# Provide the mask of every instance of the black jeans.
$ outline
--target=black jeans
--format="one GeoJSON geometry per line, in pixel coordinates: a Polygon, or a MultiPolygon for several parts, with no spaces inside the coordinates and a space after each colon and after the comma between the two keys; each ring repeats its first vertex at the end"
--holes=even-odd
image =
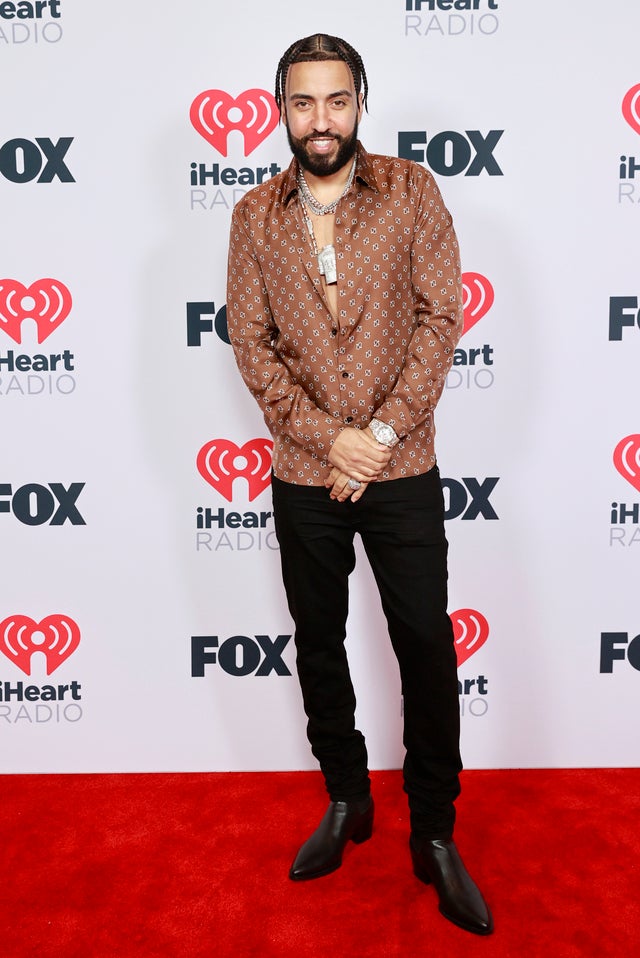
{"type": "Polygon", "coordinates": [[[355,565],[354,535],[359,532],[376,580],[392,643],[399,664],[404,706],[404,786],[408,795],[412,832],[424,838],[450,837],[455,820],[454,801],[460,792],[459,711],[456,659],[452,626],[447,613],[447,543],[444,530],[444,504],[437,466],[424,475],[370,484],[358,503],[333,501],[325,487],[294,485],[273,478],[272,487],[276,533],[280,544],[283,577],[289,608],[294,621],[298,674],[308,721],[307,732],[313,753],[319,762],[332,801],[354,800],[369,794],[366,742],[355,726],[355,697],[344,646],[348,605],[348,578],[355,565]]]}

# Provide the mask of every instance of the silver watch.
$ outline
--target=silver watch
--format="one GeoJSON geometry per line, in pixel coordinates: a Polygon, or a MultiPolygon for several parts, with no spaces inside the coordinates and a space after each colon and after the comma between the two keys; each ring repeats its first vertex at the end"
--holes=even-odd
{"type": "Polygon", "coordinates": [[[382,444],[390,448],[396,445],[399,439],[394,429],[387,424],[373,418],[368,425],[376,440],[382,444]]]}

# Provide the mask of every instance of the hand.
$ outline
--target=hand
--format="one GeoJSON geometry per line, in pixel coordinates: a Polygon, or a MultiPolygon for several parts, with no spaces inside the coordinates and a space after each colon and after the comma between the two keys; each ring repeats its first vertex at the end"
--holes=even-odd
{"type": "Polygon", "coordinates": [[[361,482],[368,482],[377,479],[388,463],[391,456],[391,449],[378,442],[369,431],[347,427],[338,436],[333,445],[328,457],[330,464],[346,475],[361,482]]]}
{"type": "Polygon", "coordinates": [[[360,489],[352,490],[348,484],[351,477],[334,467],[325,482],[325,486],[330,492],[330,497],[342,502],[351,497],[352,502],[356,502],[362,497],[369,483],[361,481],[360,489]]]}

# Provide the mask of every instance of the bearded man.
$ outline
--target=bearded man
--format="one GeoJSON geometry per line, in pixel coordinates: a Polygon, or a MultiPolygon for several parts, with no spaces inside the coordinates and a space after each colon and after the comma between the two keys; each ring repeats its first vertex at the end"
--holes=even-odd
{"type": "Polygon", "coordinates": [[[459,705],[453,630],[447,611],[447,556],[443,497],[434,448],[434,415],[462,328],[461,279],[458,247],[451,219],[431,174],[411,161],[367,153],[358,139],[358,125],[367,104],[368,82],[360,55],[342,39],[320,33],[291,44],[278,65],[275,95],[294,158],[287,170],[249,192],[234,208],[230,238],[227,301],[228,330],[242,377],[259,404],[273,439],[273,509],[288,605],[294,621],[298,671],[312,752],[321,766],[330,802],[320,825],[300,849],[289,872],[292,880],[314,879],[340,868],[346,844],[371,837],[374,811],[364,736],[355,726],[355,698],[345,648],[349,577],[355,566],[354,535],[359,533],[376,581],[400,671],[404,708],[404,785],[410,809],[410,849],[416,877],[435,886],[444,916],[472,933],[488,934],[494,929],[489,909],[463,864],[453,839],[455,800],[460,792],[459,705]]]}

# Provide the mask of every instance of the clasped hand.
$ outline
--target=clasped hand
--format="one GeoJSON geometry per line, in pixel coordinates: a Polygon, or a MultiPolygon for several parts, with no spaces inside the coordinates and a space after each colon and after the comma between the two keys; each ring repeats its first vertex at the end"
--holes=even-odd
{"type": "Polygon", "coordinates": [[[370,431],[346,427],[334,442],[328,458],[333,468],[324,485],[330,490],[331,498],[343,501],[350,497],[354,503],[363,496],[369,482],[376,480],[387,465],[391,456],[391,449],[377,441],[370,431]],[[351,490],[348,485],[349,479],[355,479],[361,483],[360,489],[351,490]]]}

